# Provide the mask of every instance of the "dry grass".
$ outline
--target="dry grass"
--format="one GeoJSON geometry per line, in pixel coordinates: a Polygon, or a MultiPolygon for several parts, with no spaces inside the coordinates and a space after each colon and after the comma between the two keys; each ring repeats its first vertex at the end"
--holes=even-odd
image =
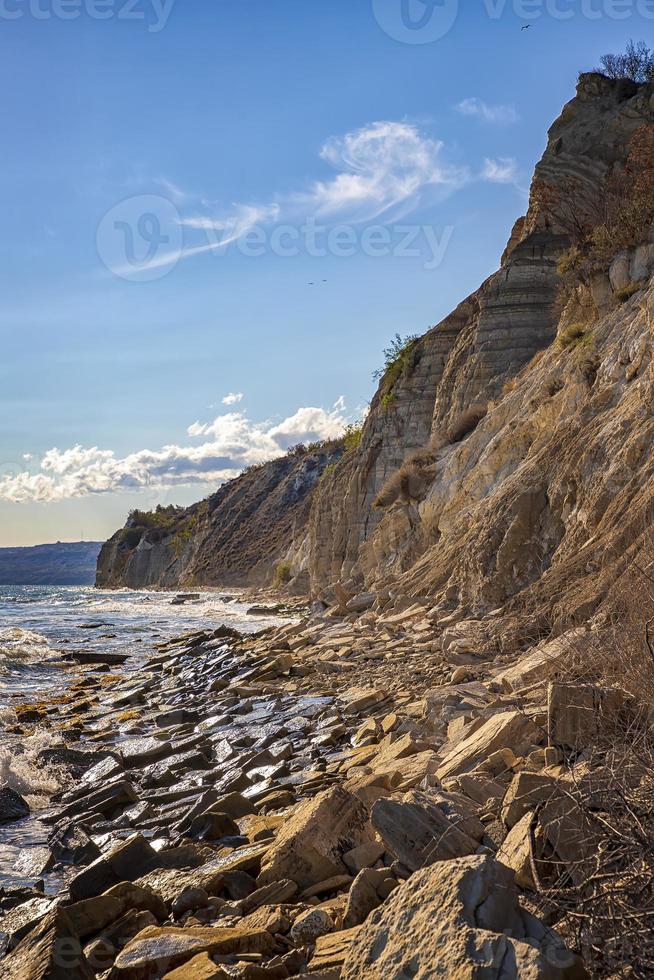
{"type": "Polygon", "coordinates": [[[376,508],[387,508],[400,499],[406,503],[417,502],[423,499],[436,474],[436,452],[448,445],[455,444],[461,441],[474,430],[487,413],[488,405],[480,406],[476,405],[465,411],[445,430],[438,430],[432,435],[428,446],[415,450],[408,454],[399,469],[390,476],[379,493],[374,503],[376,508]]]}

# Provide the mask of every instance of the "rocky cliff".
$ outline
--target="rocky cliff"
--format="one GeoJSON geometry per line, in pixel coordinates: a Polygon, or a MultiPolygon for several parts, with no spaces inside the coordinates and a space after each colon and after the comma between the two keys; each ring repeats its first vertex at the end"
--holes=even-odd
{"type": "Polygon", "coordinates": [[[311,497],[326,468],[335,464],[342,454],[341,444],[333,444],[316,451],[298,452],[250,469],[223,486],[209,498],[188,508],[163,507],[152,513],[134,512],[123,527],[104,544],[98,559],[96,585],[103,588],[250,585],[268,584],[277,575],[281,582],[291,577],[291,566],[283,560],[290,551],[295,556],[292,571],[296,589],[308,588],[308,577],[299,544],[307,521],[311,497]]]}
{"type": "MultiPolygon", "coordinates": [[[[649,227],[625,249],[604,241],[604,258],[572,282],[566,273],[580,253],[575,228],[608,208],[605,200],[616,182],[631,180],[630,153],[636,135],[654,125],[654,86],[582,74],[576,94],[549,131],[547,147],[535,173],[527,213],[515,225],[497,271],[438,325],[403,349],[382,378],[357,447],[347,453],[318,459],[278,460],[227,485],[207,501],[181,514],[172,528],[148,530],[134,544],[136,532],[128,527],[109,541],[99,558],[98,585],[155,585],[268,583],[282,558],[295,587],[328,601],[373,590],[382,604],[418,599],[451,609],[458,618],[495,616],[485,628],[502,634],[502,643],[519,634],[524,617],[542,633],[582,621],[607,602],[608,585],[621,581],[636,560],[649,519],[653,384],[650,368],[652,337],[651,275],[654,270],[654,239],[649,227]]],[[[654,162],[645,177],[653,183],[654,162]]]]}
{"type": "Polygon", "coordinates": [[[611,173],[623,170],[634,133],[654,122],[654,86],[581,75],[577,94],[551,128],[546,151],[536,170],[527,215],[516,224],[498,272],[407,352],[400,367],[380,383],[358,450],[335,468],[314,499],[309,535],[312,590],[331,600],[335,582],[352,592],[373,589],[387,596],[429,597],[471,615],[483,615],[512,602],[539,606],[550,621],[582,620],[604,600],[608,586],[624,574],[647,527],[651,486],[652,339],[654,246],[647,242],[621,254],[574,289],[562,293],[557,264],[572,240],[561,201],[573,186],[577,201],[598,192],[611,173]]]}

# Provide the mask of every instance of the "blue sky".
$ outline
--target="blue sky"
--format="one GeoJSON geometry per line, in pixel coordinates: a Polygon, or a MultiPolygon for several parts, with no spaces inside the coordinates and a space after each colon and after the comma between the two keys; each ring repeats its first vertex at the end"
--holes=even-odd
{"type": "Polygon", "coordinates": [[[524,211],[531,172],[545,145],[547,128],[573,94],[577,71],[591,69],[605,51],[621,50],[630,37],[650,39],[654,22],[654,0],[443,0],[430,7],[419,0],[9,0],[7,0],[1,0],[0,31],[3,114],[1,376],[0,545],[106,536],[122,523],[129,507],[198,500],[249,462],[269,458],[298,440],[332,434],[364,411],[373,389],[371,377],[391,336],[425,331],[496,268],[513,222],[524,211]],[[427,26],[413,30],[402,21],[402,2],[413,17],[427,26]]]}

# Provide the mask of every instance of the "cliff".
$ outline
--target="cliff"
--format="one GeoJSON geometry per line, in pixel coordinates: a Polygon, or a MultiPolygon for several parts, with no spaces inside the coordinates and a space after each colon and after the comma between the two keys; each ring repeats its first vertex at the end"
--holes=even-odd
{"type": "Polygon", "coordinates": [[[138,538],[129,527],[111,538],[99,558],[98,585],[268,584],[282,559],[296,590],[305,589],[329,604],[365,590],[375,592],[380,607],[401,609],[409,601],[428,603],[459,619],[486,619],[485,629],[501,643],[519,643],[526,620],[539,635],[585,620],[614,601],[618,584],[623,595],[634,594],[633,565],[639,565],[650,516],[653,379],[651,374],[653,238],[649,224],[641,228],[645,201],[625,197],[616,214],[635,208],[628,248],[605,216],[614,197],[639,180],[643,196],[654,194],[654,159],[637,175],[630,158],[637,134],[653,135],[654,86],[590,74],[581,76],[576,94],[549,131],[547,146],[534,175],[527,214],[515,224],[498,270],[439,324],[398,352],[382,378],[357,447],[328,459],[278,460],[227,485],[207,501],[179,514],[169,529],[149,529],[138,538]]]}
{"type": "Polygon", "coordinates": [[[336,442],[319,450],[291,454],[248,470],[203,501],[188,508],[160,508],[153,513],[133,512],[125,526],[105,543],[98,558],[96,585],[103,588],[253,585],[268,584],[275,578],[292,586],[296,591],[308,589],[308,576],[297,545],[308,519],[311,497],[325,470],[340,458],[343,447],[336,442]],[[284,561],[289,551],[294,554],[293,563],[284,561]]]}
{"type": "Polygon", "coordinates": [[[625,251],[566,293],[559,272],[571,243],[569,209],[602,191],[610,174],[623,173],[633,135],[654,122],[654,87],[592,75],[582,75],[577,93],[551,128],[547,148],[536,170],[527,215],[516,224],[497,273],[412,347],[379,386],[357,451],[337,466],[314,499],[309,533],[312,590],[333,602],[332,584],[339,582],[352,593],[362,589],[437,601],[475,616],[485,615],[518,596],[555,621],[581,620],[600,604],[610,583],[623,574],[646,524],[650,480],[652,299],[650,279],[654,266],[654,247],[645,238],[640,248],[625,251]]]}

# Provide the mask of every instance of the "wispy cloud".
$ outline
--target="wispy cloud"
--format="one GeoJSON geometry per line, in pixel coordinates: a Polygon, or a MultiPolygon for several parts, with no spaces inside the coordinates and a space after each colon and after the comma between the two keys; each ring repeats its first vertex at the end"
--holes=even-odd
{"type": "Polygon", "coordinates": [[[460,114],[470,117],[475,117],[489,124],[509,125],[515,123],[520,119],[515,107],[511,105],[489,104],[479,97],[472,97],[462,100],[455,108],[460,114]]]}
{"type": "Polygon", "coordinates": [[[507,157],[501,157],[496,159],[488,158],[485,159],[481,174],[482,179],[491,182],[504,184],[515,183],[518,175],[518,165],[514,158],[507,157]]]}
{"type": "Polygon", "coordinates": [[[204,203],[202,211],[182,218],[181,225],[190,231],[202,232],[205,242],[198,245],[187,243],[181,252],[160,253],[148,265],[149,270],[164,267],[179,260],[222,250],[258,226],[281,222],[298,223],[310,218],[354,223],[372,220],[382,215],[398,217],[410,211],[428,196],[430,202],[443,199],[471,180],[470,168],[449,163],[445,158],[445,144],[420,132],[417,126],[408,122],[378,121],[339,137],[331,137],[321,147],[319,157],[337,171],[333,177],[314,181],[305,187],[262,203],[236,203],[226,210],[204,203]]]}
{"type": "Polygon", "coordinates": [[[222,398],[222,404],[227,406],[231,406],[241,402],[244,397],[244,394],[240,392],[236,393],[231,392],[222,398]]]}
{"type": "Polygon", "coordinates": [[[190,438],[205,437],[202,443],[187,445],[167,445],[157,450],[145,449],[120,457],[111,450],[77,445],[65,450],[51,448],[41,459],[37,470],[26,470],[0,478],[0,499],[12,502],[51,502],[90,495],[208,483],[217,485],[234,476],[246,466],[267,461],[282,456],[292,445],[340,437],[347,423],[344,401],[340,398],[331,410],[315,407],[302,407],[282,421],[251,422],[243,412],[229,412],[207,423],[194,422],[187,430],[190,438]]]}
{"type": "Polygon", "coordinates": [[[160,186],[174,203],[180,204],[190,199],[191,195],[172,180],[164,176],[158,176],[154,182],[160,186]]]}

